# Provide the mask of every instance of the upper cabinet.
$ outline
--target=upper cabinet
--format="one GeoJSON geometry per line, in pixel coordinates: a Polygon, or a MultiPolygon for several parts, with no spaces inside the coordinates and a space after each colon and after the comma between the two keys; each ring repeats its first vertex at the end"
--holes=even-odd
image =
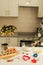
{"type": "Polygon", "coordinates": [[[43,0],[39,0],[39,6],[38,13],[38,17],[43,18],[43,0]]]}
{"type": "Polygon", "coordinates": [[[16,17],[18,16],[18,0],[0,0],[0,16],[10,16],[13,17],[11,16],[16,17]]]}
{"type": "Polygon", "coordinates": [[[0,16],[7,16],[8,14],[8,0],[0,0],[0,16]]]}
{"type": "Polygon", "coordinates": [[[27,6],[38,7],[39,5],[39,0],[19,0],[19,6],[27,6]]]}
{"type": "Polygon", "coordinates": [[[9,16],[18,16],[18,0],[9,0],[9,16]]]}

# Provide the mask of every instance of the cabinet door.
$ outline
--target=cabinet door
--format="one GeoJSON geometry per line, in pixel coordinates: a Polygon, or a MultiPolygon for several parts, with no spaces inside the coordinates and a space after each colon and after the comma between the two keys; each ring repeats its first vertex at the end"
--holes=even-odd
{"type": "Polygon", "coordinates": [[[19,0],[19,6],[26,6],[26,0],[19,0]]]}
{"type": "Polygon", "coordinates": [[[43,0],[39,0],[39,6],[38,13],[38,17],[41,17],[42,19],[43,15],[43,0]]]}
{"type": "Polygon", "coordinates": [[[6,43],[6,37],[0,37],[0,43],[6,43]]]}
{"type": "Polygon", "coordinates": [[[4,37],[0,37],[0,50],[1,48],[1,44],[6,43],[6,38],[4,37]]]}
{"type": "Polygon", "coordinates": [[[13,47],[16,46],[17,46],[17,38],[15,37],[10,37],[9,46],[12,46],[10,47],[14,46],[13,47]]]}
{"type": "Polygon", "coordinates": [[[14,17],[18,16],[18,0],[9,0],[9,16],[16,16],[14,17]]]}
{"type": "Polygon", "coordinates": [[[35,7],[39,7],[39,0],[31,0],[31,6],[35,7]]]}
{"type": "Polygon", "coordinates": [[[0,16],[7,16],[8,14],[8,0],[0,0],[0,16]]]}
{"type": "Polygon", "coordinates": [[[31,6],[38,7],[39,5],[39,0],[19,0],[19,6],[31,6]]]}
{"type": "Polygon", "coordinates": [[[16,16],[14,17],[18,16],[18,0],[0,0],[0,16],[9,16],[7,17],[12,16],[16,16]]]}

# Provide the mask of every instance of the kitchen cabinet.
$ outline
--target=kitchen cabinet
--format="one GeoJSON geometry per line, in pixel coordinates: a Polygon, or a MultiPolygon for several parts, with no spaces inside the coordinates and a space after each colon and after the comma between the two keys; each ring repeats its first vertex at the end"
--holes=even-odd
{"type": "Polygon", "coordinates": [[[39,0],[39,6],[38,13],[38,17],[39,17],[43,18],[43,0],[39,0]]]}
{"type": "Polygon", "coordinates": [[[8,14],[8,0],[0,0],[0,16],[7,16],[8,14]]]}
{"type": "Polygon", "coordinates": [[[19,46],[18,45],[18,41],[17,37],[13,36],[9,37],[11,36],[8,37],[4,36],[1,36],[0,39],[0,47],[1,49],[1,44],[4,43],[8,43],[9,47],[19,46]]]}
{"type": "Polygon", "coordinates": [[[13,47],[19,45],[17,43],[17,37],[10,37],[9,40],[10,44],[9,42],[9,46],[12,46],[10,47],[14,46],[13,47]]]}
{"type": "Polygon", "coordinates": [[[4,37],[5,38],[1,37],[0,38],[0,50],[1,48],[1,44],[6,42],[6,38],[4,37]]]}
{"type": "Polygon", "coordinates": [[[4,37],[0,37],[0,44],[5,43],[6,42],[6,38],[4,37]]]}
{"type": "Polygon", "coordinates": [[[19,0],[19,6],[26,6],[37,7],[39,6],[39,0],[19,0]]]}
{"type": "Polygon", "coordinates": [[[7,17],[12,16],[17,17],[18,15],[18,0],[0,0],[0,16],[9,16],[7,17]]]}
{"type": "Polygon", "coordinates": [[[18,16],[18,0],[9,0],[9,16],[18,16]]]}

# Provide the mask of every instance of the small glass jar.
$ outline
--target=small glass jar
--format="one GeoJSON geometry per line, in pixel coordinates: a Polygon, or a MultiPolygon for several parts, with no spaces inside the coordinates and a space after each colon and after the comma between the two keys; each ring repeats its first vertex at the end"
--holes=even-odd
{"type": "Polygon", "coordinates": [[[4,43],[1,45],[2,49],[2,50],[6,51],[8,48],[8,44],[6,43],[4,43]]]}

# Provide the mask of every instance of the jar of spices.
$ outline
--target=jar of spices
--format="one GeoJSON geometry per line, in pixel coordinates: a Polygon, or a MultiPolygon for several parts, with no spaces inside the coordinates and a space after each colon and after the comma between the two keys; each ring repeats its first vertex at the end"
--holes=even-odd
{"type": "Polygon", "coordinates": [[[8,44],[6,43],[4,43],[1,45],[2,49],[3,50],[7,50],[8,48],[8,44]]]}
{"type": "Polygon", "coordinates": [[[6,52],[7,48],[8,50],[8,44],[7,43],[3,43],[2,45],[1,43],[1,50],[2,54],[4,54],[5,56],[6,52]]]}

